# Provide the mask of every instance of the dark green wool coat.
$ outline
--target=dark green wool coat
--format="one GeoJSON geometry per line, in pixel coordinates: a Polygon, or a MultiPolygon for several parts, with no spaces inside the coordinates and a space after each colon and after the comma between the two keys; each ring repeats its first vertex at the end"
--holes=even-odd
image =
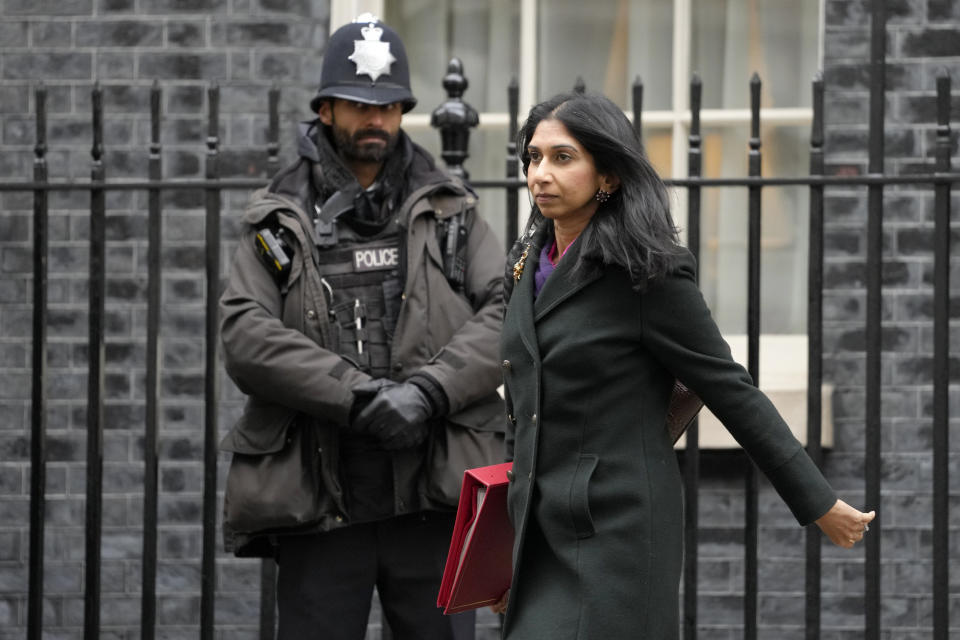
{"type": "Polygon", "coordinates": [[[682,561],[682,488],[677,459],[665,427],[667,405],[675,376],[698,394],[764,472],[802,525],[812,522],[831,508],[837,497],[767,398],[757,390],[747,372],[732,357],[697,287],[693,257],[685,253],[672,273],[640,294],[633,290],[625,272],[617,268],[596,269],[587,275],[571,273],[579,251],[575,242],[535,300],[533,286],[543,231],[532,247],[508,305],[501,341],[505,387],[508,398],[508,453],[514,464],[507,505],[515,530],[513,580],[503,633],[508,640],[669,640],[679,638],[678,593],[682,561]]]}

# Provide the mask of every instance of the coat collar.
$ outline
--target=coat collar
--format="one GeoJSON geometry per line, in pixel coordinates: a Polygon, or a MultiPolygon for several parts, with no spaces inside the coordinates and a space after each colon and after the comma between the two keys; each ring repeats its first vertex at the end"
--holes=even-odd
{"type": "MultiPolygon", "coordinates": [[[[603,274],[601,269],[582,269],[574,271],[574,267],[579,259],[582,246],[580,242],[575,242],[570,247],[544,285],[533,306],[534,322],[539,321],[551,311],[580,290],[596,280],[603,274]]],[[[546,242],[552,241],[552,233],[541,241],[540,248],[546,242]]],[[[533,272],[529,280],[533,281],[533,272]]]]}
{"type": "Polygon", "coordinates": [[[553,238],[552,229],[546,224],[532,235],[522,269],[522,273],[515,285],[511,300],[513,309],[520,331],[521,338],[531,355],[537,358],[539,353],[535,329],[535,324],[573,295],[602,276],[602,269],[592,269],[573,271],[580,254],[580,246],[577,242],[570,248],[547,280],[538,296],[534,300],[535,276],[539,263],[541,251],[544,245],[550,243],[553,238]]]}

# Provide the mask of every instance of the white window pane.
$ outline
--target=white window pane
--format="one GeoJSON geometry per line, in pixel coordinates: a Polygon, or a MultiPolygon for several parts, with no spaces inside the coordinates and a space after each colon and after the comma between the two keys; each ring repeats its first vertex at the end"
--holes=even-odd
{"type": "MultiPolygon", "coordinates": [[[[806,320],[809,193],[807,187],[767,187],[762,191],[761,256],[761,332],[766,333],[801,333],[806,331],[806,320]]],[[[700,284],[705,297],[723,333],[738,334],[746,332],[747,284],[748,195],[746,187],[703,188],[701,215],[700,284]]],[[[794,176],[807,174],[808,159],[805,153],[810,132],[800,127],[762,128],[762,173],[769,176],[794,176]]],[[[747,126],[719,130],[706,131],[704,137],[704,174],[710,176],[747,176],[747,126]]]]}
{"type": "Polygon", "coordinates": [[[519,3],[514,0],[392,0],[387,2],[384,21],[400,33],[409,57],[412,89],[419,102],[413,113],[430,113],[447,98],[442,83],[450,58],[457,57],[462,61],[469,86],[463,98],[479,112],[507,111],[507,87],[511,77],[519,72],[519,3]]]}
{"type": "Polygon", "coordinates": [[[544,0],[539,3],[538,45],[539,83],[537,94],[542,100],[572,88],[578,76],[582,78],[588,90],[604,93],[625,109],[632,109],[631,87],[636,77],[640,77],[644,85],[644,109],[669,109],[671,100],[671,86],[673,3],[669,0],[646,0],[642,2],[623,0],[544,0]]]}
{"type": "Polygon", "coordinates": [[[762,105],[766,107],[793,107],[810,105],[810,84],[818,65],[819,2],[808,0],[692,0],[692,18],[691,61],[693,68],[703,78],[703,99],[705,108],[741,108],[749,106],[749,79],[755,71],[763,81],[762,105]]]}

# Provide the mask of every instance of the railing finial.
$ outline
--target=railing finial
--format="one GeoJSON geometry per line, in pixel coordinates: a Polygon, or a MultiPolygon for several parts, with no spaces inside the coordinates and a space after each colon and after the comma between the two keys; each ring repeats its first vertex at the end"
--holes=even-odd
{"type": "Polygon", "coordinates": [[[479,116],[474,108],[461,99],[469,84],[463,73],[463,64],[459,58],[453,57],[448,64],[447,72],[443,79],[443,85],[447,93],[447,100],[431,113],[431,125],[440,131],[442,148],[441,155],[450,172],[466,179],[469,175],[462,166],[469,154],[468,148],[470,128],[479,125],[479,116]]]}

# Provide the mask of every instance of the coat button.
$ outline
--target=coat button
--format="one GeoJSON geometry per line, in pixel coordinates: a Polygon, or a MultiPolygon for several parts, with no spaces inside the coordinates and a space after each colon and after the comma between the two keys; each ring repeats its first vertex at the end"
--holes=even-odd
{"type": "Polygon", "coordinates": [[[515,477],[514,472],[511,470],[507,470],[506,473],[507,480],[511,482],[514,481],[515,477]]]}
{"type": "Polygon", "coordinates": [[[393,366],[394,371],[399,372],[403,370],[403,366],[404,366],[402,362],[395,362],[393,366]]]}
{"type": "Polygon", "coordinates": [[[508,360],[503,360],[502,364],[501,365],[504,370],[508,371],[510,370],[512,366],[510,361],[508,360]]]}
{"type": "Polygon", "coordinates": [[[507,415],[508,420],[511,424],[516,425],[516,419],[514,415],[510,414],[507,415]]]}
{"type": "Polygon", "coordinates": [[[536,424],[538,420],[538,417],[536,413],[531,416],[531,423],[536,424]]]}
{"type": "Polygon", "coordinates": [[[316,316],[316,312],[312,309],[307,311],[306,315],[308,319],[313,320],[316,316]]]}
{"type": "Polygon", "coordinates": [[[335,520],[339,523],[343,522],[343,516],[339,514],[337,516],[336,514],[335,520]]]}

